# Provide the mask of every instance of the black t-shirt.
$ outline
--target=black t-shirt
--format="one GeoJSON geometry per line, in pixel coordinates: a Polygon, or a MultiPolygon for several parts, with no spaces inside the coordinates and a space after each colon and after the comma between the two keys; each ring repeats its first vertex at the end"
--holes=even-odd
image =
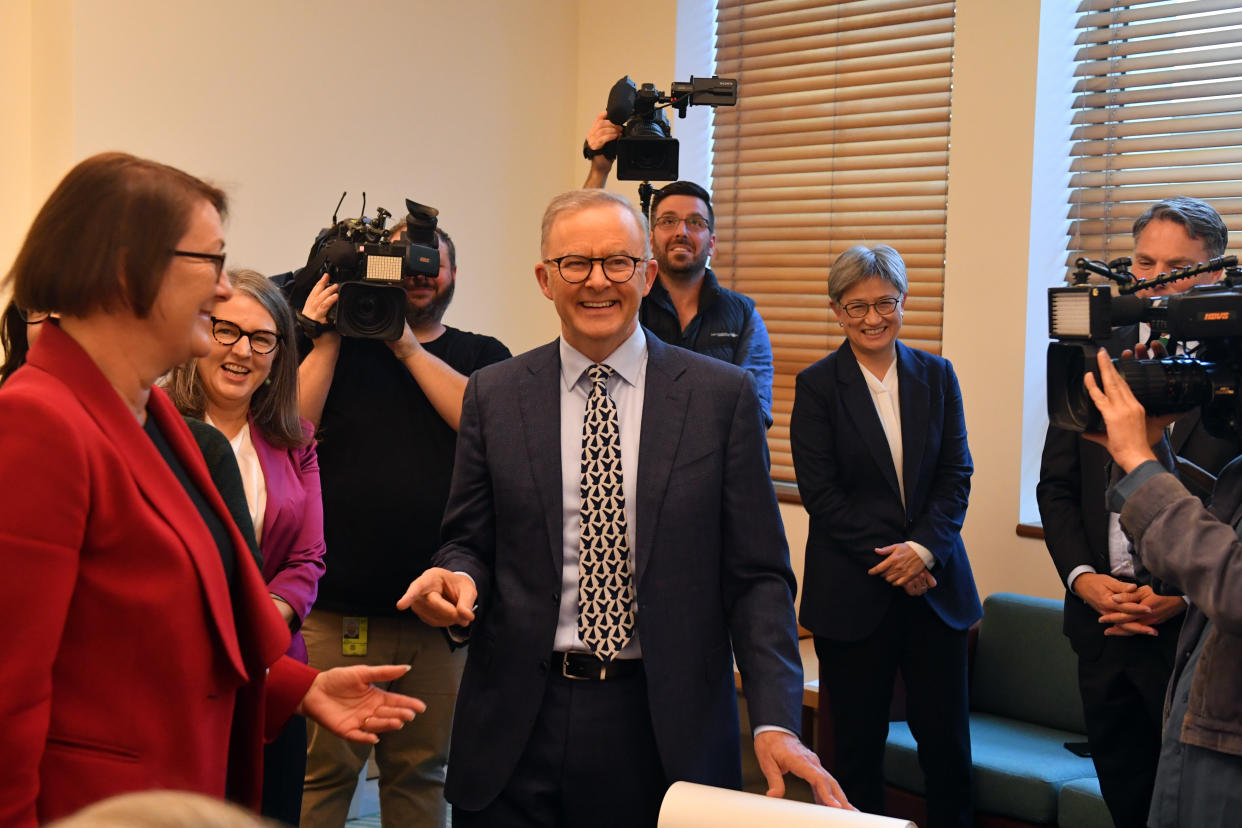
{"type": "MultiPolygon", "coordinates": [[[[439,530],[449,491],[457,434],[437,413],[407,369],[382,341],[344,338],[317,435],[324,508],[326,572],[320,582],[317,605],[334,611],[367,615],[396,614],[395,603],[413,579],[423,572],[439,545],[439,530]]],[[[464,375],[511,356],[507,348],[494,338],[446,327],[445,333],[422,347],[464,375]]]]}

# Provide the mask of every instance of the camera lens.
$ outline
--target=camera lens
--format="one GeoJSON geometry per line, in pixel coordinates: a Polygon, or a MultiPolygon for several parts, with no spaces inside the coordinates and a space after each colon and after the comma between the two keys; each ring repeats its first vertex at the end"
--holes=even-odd
{"type": "Polygon", "coordinates": [[[1114,360],[1114,364],[1148,414],[1153,415],[1184,412],[1210,401],[1213,395],[1213,385],[1209,378],[1208,365],[1187,357],[1177,357],[1155,360],[1114,360]]]}
{"type": "Polygon", "coordinates": [[[337,306],[336,327],[343,336],[391,341],[401,338],[404,328],[404,314],[407,301],[405,291],[399,287],[358,282],[346,282],[341,284],[337,306]]]}

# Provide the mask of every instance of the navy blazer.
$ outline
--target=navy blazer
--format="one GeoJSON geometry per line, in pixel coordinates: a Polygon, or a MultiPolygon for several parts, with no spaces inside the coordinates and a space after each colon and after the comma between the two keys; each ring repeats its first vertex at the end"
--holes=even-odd
{"type": "MultiPolygon", "coordinates": [[[[793,606],[794,582],[779,511],[769,475],[766,441],[757,397],[747,373],[734,366],[664,344],[647,332],[648,357],[637,476],[635,571],[637,614],[654,733],[666,778],[740,788],[741,775],[733,658],[741,671],[752,722],[800,730],[802,679],[793,606]]],[[[544,695],[561,598],[563,513],[559,410],[561,377],[558,344],[554,342],[474,373],[465,393],[453,480],[435,566],[468,573],[477,582],[479,607],[457,703],[445,796],[455,805],[474,811],[490,804],[507,782],[531,733],[544,695]]]]}
{"type": "Polygon", "coordinates": [[[798,374],[790,431],[794,466],[802,501],[810,515],[800,621],[815,634],[842,641],[860,641],[876,629],[899,589],[866,572],[884,559],[874,549],[909,540],[924,544],[935,558],[932,572],[938,583],[924,598],[950,628],[965,629],[981,617],[982,610],[960,532],[967,506],[972,470],[960,390],[950,362],[896,342],[906,504],[903,509],[891,452],[862,371],[847,340],[839,349],[798,374]]]}

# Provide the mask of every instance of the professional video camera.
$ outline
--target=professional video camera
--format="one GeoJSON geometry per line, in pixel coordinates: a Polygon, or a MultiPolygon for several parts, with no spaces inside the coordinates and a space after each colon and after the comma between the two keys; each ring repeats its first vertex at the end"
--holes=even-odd
{"type": "Polygon", "coordinates": [[[620,180],[655,181],[672,181],[678,178],[679,141],[671,137],[671,127],[663,109],[671,105],[684,119],[688,105],[733,106],[737,99],[737,80],[729,78],[691,78],[689,82],[672,82],[668,97],[648,82],[637,88],[628,75],[615,82],[608,97],[607,118],[623,128],[621,136],[603,147],[606,156],[617,159],[616,177],[620,180]]]}
{"type": "Polygon", "coordinates": [[[293,279],[289,295],[291,306],[300,310],[314,285],[326,272],[332,284],[340,284],[338,302],[328,313],[328,321],[342,336],[390,341],[398,339],[403,334],[407,297],[401,283],[403,277],[435,277],[439,269],[439,249],[435,229],[439,210],[407,199],[406,228],[400,240],[392,240],[385,226],[392,213],[379,207],[375,219],[365,217],[365,192],[362,216],[338,221],[334,210],[331,227],[321,230],[313,244],[306,266],[293,279]]]}
{"type": "Polygon", "coordinates": [[[1082,383],[1087,370],[1099,377],[1096,355],[1100,346],[1111,338],[1116,327],[1147,322],[1170,354],[1180,345],[1188,351],[1185,355],[1146,359],[1112,360],[1149,415],[1175,414],[1202,407],[1202,421],[1210,433],[1221,438],[1242,432],[1242,399],[1239,394],[1242,377],[1242,275],[1236,256],[1222,256],[1192,267],[1181,268],[1145,281],[1133,279],[1128,257],[1105,263],[1077,259],[1073,286],[1049,288],[1049,336],[1060,341],[1049,344],[1047,359],[1047,393],[1050,424],[1076,432],[1102,430],[1102,419],[1082,383]],[[1223,268],[1226,276],[1218,283],[1196,286],[1178,295],[1144,298],[1134,293],[1223,268]],[[1115,293],[1109,284],[1085,284],[1092,273],[1119,283],[1115,293]]]}

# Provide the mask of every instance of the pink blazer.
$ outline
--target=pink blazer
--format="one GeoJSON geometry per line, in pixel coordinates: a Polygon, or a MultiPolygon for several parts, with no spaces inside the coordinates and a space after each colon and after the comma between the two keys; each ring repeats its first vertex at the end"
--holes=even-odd
{"type": "Polygon", "coordinates": [[[24,365],[0,391],[0,552],[0,624],[8,636],[0,672],[0,825],[34,826],[115,794],[154,787],[197,791],[257,805],[261,790],[263,736],[276,734],[310,686],[316,672],[283,655],[291,640],[258,570],[210,479],[202,456],[180,416],[159,388],[152,389],[147,409],[203,495],[230,532],[237,555],[231,592],[212,537],[185,491],[123,401],[79,345],[54,325],[47,325],[24,365]]]}
{"type": "MultiPolygon", "coordinates": [[[[323,512],[318,461],[313,441],[296,448],[282,448],[269,442],[251,419],[250,434],[263,472],[267,493],[260,546],[263,562],[262,574],[269,592],[286,601],[293,609],[300,625],[315,602],[319,580],[325,571],[324,556],[323,512]]],[[[304,663],[308,660],[306,647],[300,631],[294,632],[287,654],[304,663]]],[[[303,429],[309,439],[313,433],[313,425],[303,419],[303,429]]]]}

